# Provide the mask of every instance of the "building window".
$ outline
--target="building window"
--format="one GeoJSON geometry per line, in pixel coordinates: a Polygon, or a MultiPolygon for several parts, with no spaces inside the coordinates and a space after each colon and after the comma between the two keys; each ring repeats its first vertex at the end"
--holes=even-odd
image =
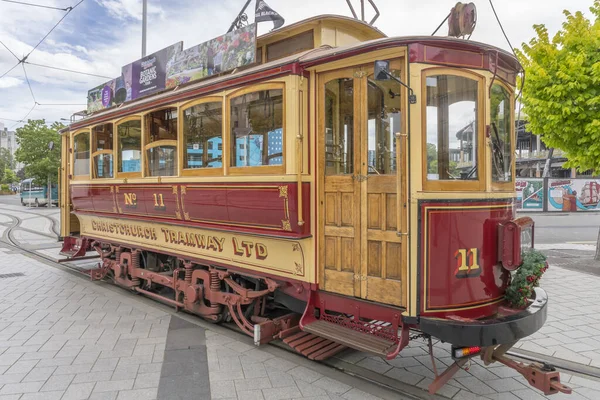
{"type": "Polygon", "coordinates": [[[223,121],[222,110],[222,102],[209,102],[195,105],[184,110],[183,115],[183,128],[185,152],[184,159],[184,168],[188,169],[205,168],[218,168],[222,167],[222,128],[223,121]]]}
{"type": "Polygon", "coordinates": [[[141,151],[142,147],[141,134],[141,120],[132,120],[121,123],[117,126],[118,144],[118,172],[127,173],[137,173],[141,172],[141,151]]]}
{"type": "Polygon", "coordinates": [[[283,164],[283,89],[272,89],[245,94],[231,99],[231,167],[262,166],[279,166],[283,164]],[[244,156],[243,160],[239,156],[244,156]]]}
{"type": "Polygon", "coordinates": [[[89,132],[83,132],[74,136],[74,153],[73,176],[89,176],[90,170],[90,141],[89,132]]]}
{"type": "Polygon", "coordinates": [[[478,81],[461,76],[447,75],[434,75],[426,77],[426,106],[426,124],[427,180],[478,180],[478,175],[478,131],[479,127],[478,114],[478,81]]]}
{"type": "Polygon", "coordinates": [[[147,172],[148,176],[173,176],[177,175],[177,131],[178,113],[177,108],[173,107],[152,112],[146,115],[145,124],[146,144],[145,148],[147,157],[147,172]]]}
{"type": "Polygon", "coordinates": [[[492,149],[492,178],[493,182],[512,182],[512,168],[511,164],[512,158],[511,149],[512,131],[513,133],[512,117],[513,107],[512,109],[511,94],[501,85],[495,83],[492,87],[490,100],[491,106],[491,132],[490,130],[492,149]]]}

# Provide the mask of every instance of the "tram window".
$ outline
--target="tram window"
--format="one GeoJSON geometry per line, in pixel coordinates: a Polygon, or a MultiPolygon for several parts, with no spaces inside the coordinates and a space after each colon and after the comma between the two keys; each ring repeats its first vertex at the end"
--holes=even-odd
{"type": "Polygon", "coordinates": [[[184,157],[184,168],[188,169],[209,168],[217,168],[222,167],[222,125],[223,121],[222,112],[222,102],[210,102],[196,105],[186,109],[183,113],[184,157]]]}
{"type": "Polygon", "coordinates": [[[349,78],[342,78],[330,81],[325,86],[325,161],[326,165],[325,170],[325,175],[354,174],[353,162],[354,154],[354,99],[353,101],[354,86],[353,79],[349,78]]]}
{"type": "Polygon", "coordinates": [[[492,174],[493,182],[512,182],[511,154],[512,126],[512,106],[511,97],[509,93],[502,85],[494,84],[491,91],[491,126],[492,160],[492,174]]]}
{"type": "Polygon", "coordinates": [[[152,112],[147,115],[145,122],[146,141],[147,168],[148,176],[173,176],[177,175],[177,120],[178,109],[173,107],[152,112]]]}
{"type": "Polygon", "coordinates": [[[283,120],[283,89],[272,89],[245,94],[231,99],[231,112],[230,116],[231,126],[231,167],[264,166],[276,166],[283,165],[283,145],[284,141],[283,120]]]}
{"type": "Polygon", "coordinates": [[[427,131],[427,180],[478,180],[478,175],[477,157],[478,153],[478,82],[465,77],[450,75],[436,75],[426,77],[427,97],[426,123],[427,131]]]}
{"type": "Polygon", "coordinates": [[[90,161],[90,140],[88,131],[83,133],[77,134],[74,138],[74,159],[73,172],[74,176],[78,176],[89,175],[90,161]]]}
{"type": "Polygon", "coordinates": [[[148,172],[150,176],[171,176],[176,175],[177,161],[176,152],[177,154],[176,146],[168,145],[164,146],[159,146],[153,147],[147,150],[148,172]]]}
{"type": "Polygon", "coordinates": [[[149,113],[146,117],[146,125],[145,129],[147,134],[147,144],[162,140],[177,140],[177,108],[169,108],[149,113]]]}
{"type": "Polygon", "coordinates": [[[92,149],[93,153],[94,178],[113,178],[113,156],[112,152],[113,148],[113,123],[110,124],[105,124],[97,126],[92,129],[92,140],[93,145],[92,149]]]}
{"type": "Polygon", "coordinates": [[[100,154],[95,156],[94,157],[94,174],[95,178],[113,178],[113,154],[100,154]]]}
{"type": "Polygon", "coordinates": [[[141,150],[142,146],[141,137],[141,120],[132,120],[119,124],[117,127],[118,143],[118,150],[117,154],[118,158],[118,172],[129,173],[137,173],[141,172],[141,150]]]}
{"type": "MultiPolygon", "coordinates": [[[[401,96],[400,98],[401,87],[399,83],[393,80],[384,80],[378,81],[372,80],[373,76],[371,75],[368,81],[368,150],[367,157],[369,174],[392,174],[396,172],[396,158],[395,133],[399,133],[401,129],[401,96]]],[[[393,70],[389,72],[398,77],[401,75],[399,70],[393,70]]]]}

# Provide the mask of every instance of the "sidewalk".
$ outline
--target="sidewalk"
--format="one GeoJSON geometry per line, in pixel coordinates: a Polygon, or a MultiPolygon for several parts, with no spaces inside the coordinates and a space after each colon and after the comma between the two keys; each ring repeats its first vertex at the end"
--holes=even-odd
{"type": "MultiPolygon", "coordinates": [[[[174,315],[173,309],[103,282],[91,282],[78,275],[33,259],[17,250],[0,247],[0,400],[77,400],[228,399],[251,400],[309,399],[313,400],[402,399],[397,392],[338,371],[273,346],[254,347],[251,338],[183,313],[174,315]]],[[[542,330],[519,344],[519,349],[582,363],[591,368],[600,368],[600,277],[551,265],[541,283],[550,295],[549,318],[542,330]]],[[[415,339],[396,359],[389,361],[354,351],[347,351],[329,362],[360,376],[381,380],[392,387],[408,387],[421,398],[429,398],[424,390],[434,377],[425,341],[415,339]]],[[[468,371],[462,370],[434,398],[523,400],[544,398],[513,370],[500,365],[485,368],[475,359],[468,371]]],[[[600,399],[600,380],[562,373],[562,381],[575,389],[571,396],[555,395],[550,399],[600,399]]],[[[439,372],[452,361],[446,344],[436,343],[434,352],[439,372]]]]}

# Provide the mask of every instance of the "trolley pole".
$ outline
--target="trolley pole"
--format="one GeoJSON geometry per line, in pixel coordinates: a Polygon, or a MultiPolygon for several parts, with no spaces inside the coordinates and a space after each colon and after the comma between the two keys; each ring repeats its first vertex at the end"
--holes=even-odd
{"type": "Polygon", "coordinates": [[[50,208],[52,207],[51,197],[52,197],[51,178],[51,174],[49,171],[48,175],[47,184],[47,207],[50,208]]]}
{"type": "Polygon", "coordinates": [[[147,0],[143,0],[142,21],[142,57],[146,57],[146,50],[147,18],[147,0]]]}

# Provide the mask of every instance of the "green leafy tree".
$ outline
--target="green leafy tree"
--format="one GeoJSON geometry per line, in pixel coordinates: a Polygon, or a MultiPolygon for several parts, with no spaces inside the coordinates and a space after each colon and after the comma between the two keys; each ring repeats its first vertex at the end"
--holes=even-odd
{"type": "Polygon", "coordinates": [[[16,130],[16,139],[19,147],[15,154],[16,160],[25,164],[25,174],[27,177],[34,178],[37,183],[46,183],[49,175],[52,182],[56,183],[58,179],[57,172],[60,165],[61,152],[60,147],[61,143],[58,131],[64,127],[64,124],[56,123],[49,127],[46,125],[44,120],[28,120],[27,124],[16,130]],[[48,148],[51,141],[54,145],[53,149],[48,148]]]}
{"type": "Polygon", "coordinates": [[[6,168],[4,172],[4,177],[2,181],[4,183],[10,184],[13,183],[17,182],[17,178],[16,174],[12,169],[8,168],[6,168]]]}
{"type": "Polygon", "coordinates": [[[600,50],[600,0],[595,0],[591,9],[592,20],[586,19],[581,11],[573,14],[565,10],[566,21],[551,40],[545,25],[534,25],[537,36],[527,44],[522,44],[522,50],[515,50],[525,70],[525,79],[522,102],[529,119],[529,127],[534,134],[541,135],[545,144],[549,147],[562,149],[568,158],[567,167],[577,167],[580,171],[591,169],[600,172],[600,50]]]}

